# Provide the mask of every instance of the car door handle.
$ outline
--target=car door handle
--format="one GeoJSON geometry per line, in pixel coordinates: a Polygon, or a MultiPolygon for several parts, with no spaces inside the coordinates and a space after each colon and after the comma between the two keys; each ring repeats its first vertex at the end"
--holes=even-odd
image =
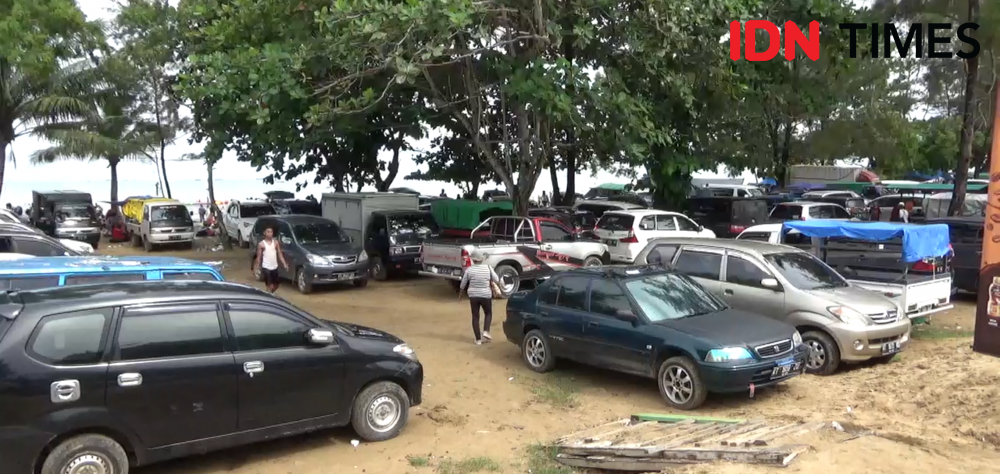
{"type": "Polygon", "coordinates": [[[725,295],[730,295],[730,296],[734,294],[733,290],[729,289],[725,289],[724,292],[725,295]]]}
{"type": "Polygon", "coordinates": [[[593,321],[589,321],[587,325],[589,327],[598,327],[599,325],[599,323],[593,321]]]}
{"type": "Polygon", "coordinates": [[[243,367],[244,371],[252,377],[255,373],[259,373],[264,371],[264,363],[260,361],[253,361],[249,362],[244,362],[243,367]]]}
{"type": "Polygon", "coordinates": [[[549,312],[547,311],[540,311],[539,314],[544,316],[548,316],[549,314],[549,312]]]}
{"type": "Polygon", "coordinates": [[[124,373],[118,375],[117,379],[119,387],[127,387],[140,386],[142,383],[142,377],[140,373],[124,373]]]}
{"type": "Polygon", "coordinates": [[[552,250],[552,245],[542,245],[542,249],[547,250],[552,250]]]}

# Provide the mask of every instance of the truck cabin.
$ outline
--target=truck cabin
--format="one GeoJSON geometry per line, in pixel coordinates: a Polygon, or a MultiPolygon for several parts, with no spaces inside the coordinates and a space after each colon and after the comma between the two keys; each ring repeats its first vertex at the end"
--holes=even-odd
{"type": "Polygon", "coordinates": [[[57,228],[66,227],[94,227],[99,226],[99,217],[96,209],[92,202],[90,194],[76,191],[53,191],[49,192],[34,192],[31,213],[31,219],[35,225],[50,235],[55,235],[57,228]]]}
{"type": "MultiPolygon", "coordinates": [[[[571,230],[555,219],[541,218],[531,218],[511,216],[509,217],[494,217],[480,225],[488,225],[490,230],[490,237],[500,242],[524,242],[557,241],[569,241],[578,239],[571,230]]],[[[475,229],[472,235],[476,235],[475,229]]]]}
{"type": "Polygon", "coordinates": [[[186,206],[179,203],[152,203],[144,207],[143,212],[143,222],[149,221],[150,227],[189,227],[193,226],[193,220],[186,206]]]}

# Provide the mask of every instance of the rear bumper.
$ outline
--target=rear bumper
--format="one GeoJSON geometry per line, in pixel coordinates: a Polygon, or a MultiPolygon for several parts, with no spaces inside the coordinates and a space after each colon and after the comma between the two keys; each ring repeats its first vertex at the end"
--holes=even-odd
{"type": "Polygon", "coordinates": [[[700,369],[702,379],[710,393],[735,393],[747,391],[752,384],[755,388],[763,388],[775,385],[803,373],[808,353],[808,346],[800,345],[790,353],[780,357],[750,365],[731,367],[717,365],[701,364],[700,369]],[[772,379],[773,370],[778,366],[778,362],[790,360],[792,368],[787,375],[772,379]]]}
{"type": "Polygon", "coordinates": [[[619,243],[616,247],[608,246],[608,250],[609,258],[612,263],[632,263],[642,248],[639,244],[623,244],[619,243]]]}
{"type": "Polygon", "coordinates": [[[369,260],[364,260],[345,265],[327,266],[307,265],[306,270],[312,284],[322,284],[344,282],[367,279],[368,278],[369,260]]]}
{"type": "Polygon", "coordinates": [[[385,263],[387,270],[398,272],[409,272],[422,269],[419,258],[420,258],[419,254],[411,254],[396,255],[387,257],[388,260],[385,263]]]}

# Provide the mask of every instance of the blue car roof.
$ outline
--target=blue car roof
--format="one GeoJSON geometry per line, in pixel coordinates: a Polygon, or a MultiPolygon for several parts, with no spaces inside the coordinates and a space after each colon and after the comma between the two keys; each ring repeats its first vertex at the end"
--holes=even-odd
{"type": "Polygon", "coordinates": [[[98,256],[78,256],[76,257],[38,257],[7,261],[0,261],[0,274],[44,274],[72,272],[76,273],[93,272],[123,272],[141,270],[175,270],[194,269],[203,270],[207,268],[217,272],[217,268],[208,263],[187,259],[173,257],[139,256],[120,257],[98,256]]]}

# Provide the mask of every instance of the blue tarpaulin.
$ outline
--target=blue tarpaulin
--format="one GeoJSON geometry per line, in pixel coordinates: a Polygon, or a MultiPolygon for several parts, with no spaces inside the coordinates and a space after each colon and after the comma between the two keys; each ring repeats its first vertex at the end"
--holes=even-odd
{"type": "Polygon", "coordinates": [[[918,225],[887,222],[870,222],[823,220],[810,220],[806,221],[789,221],[784,223],[783,232],[793,229],[808,237],[822,238],[841,237],[869,241],[885,241],[902,236],[903,260],[907,262],[915,262],[923,259],[943,256],[949,253],[950,249],[949,227],[945,224],[918,225]]]}

